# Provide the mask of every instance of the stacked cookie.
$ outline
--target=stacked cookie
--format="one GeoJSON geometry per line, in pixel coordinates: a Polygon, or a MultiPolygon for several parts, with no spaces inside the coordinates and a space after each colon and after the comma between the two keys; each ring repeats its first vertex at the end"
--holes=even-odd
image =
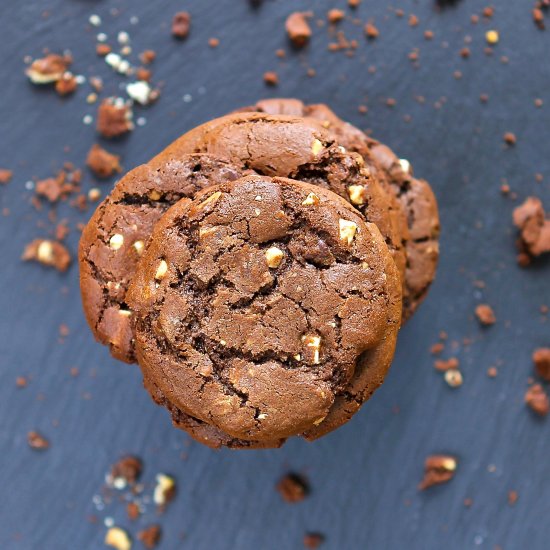
{"type": "Polygon", "coordinates": [[[185,134],[150,162],[129,172],[98,208],[82,234],[79,253],[82,297],[87,319],[97,339],[110,347],[112,355],[125,362],[139,362],[146,387],[156,402],[168,408],[175,424],[211,447],[256,448],[278,447],[293,434],[313,440],[346,423],[382,382],[392,360],[399,327],[424,298],[435,273],[438,254],[438,218],[436,201],[428,184],[413,177],[409,163],[398,159],[391,150],[338,118],[326,106],[307,106],[296,100],[269,100],[207,123],[185,134]]]}

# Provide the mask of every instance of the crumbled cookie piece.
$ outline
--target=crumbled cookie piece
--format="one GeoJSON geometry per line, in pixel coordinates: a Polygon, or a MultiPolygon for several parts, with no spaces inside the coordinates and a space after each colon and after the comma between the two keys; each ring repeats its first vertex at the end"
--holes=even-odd
{"type": "Polygon", "coordinates": [[[106,534],[104,541],[105,545],[110,546],[118,550],[131,550],[132,542],[130,536],[126,531],[119,527],[114,526],[109,528],[106,534]]]}
{"type": "Polygon", "coordinates": [[[458,369],[459,365],[459,361],[456,357],[452,357],[447,360],[436,360],[434,363],[434,368],[439,371],[447,371],[451,369],[458,369]]]}
{"type": "Polygon", "coordinates": [[[66,181],[67,174],[63,170],[58,173],[56,177],[46,178],[47,179],[37,181],[35,188],[35,193],[39,196],[46,198],[49,202],[54,203],[63,198],[64,198],[74,191],[73,185],[66,181]]]}
{"type": "Polygon", "coordinates": [[[42,239],[36,239],[26,246],[22,256],[22,260],[27,261],[36,261],[41,263],[46,266],[51,266],[61,272],[65,272],[68,268],[71,262],[71,256],[67,248],[59,242],[42,239]]]}
{"type": "Polygon", "coordinates": [[[550,251],[550,220],[546,215],[541,200],[532,196],[527,198],[523,204],[515,208],[513,214],[513,222],[520,231],[520,236],[518,244],[519,253],[518,258],[518,263],[523,266],[529,265],[533,256],[534,258],[550,251]]]}
{"type": "Polygon", "coordinates": [[[89,152],[86,161],[87,165],[96,176],[100,178],[107,178],[122,170],[120,163],[120,156],[110,153],[97,144],[93,144],[89,152]]]}
{"type": "Polygon", "coordinates": [[[0,167],[0,184],[4,185],[10,182],[12,178],[13,174],[14,173],[10,170],[6,169],[1,169],[0,167]]]}
{"type": "Polygon", "coordinates": [[[26,74],[32,83],[40,85],[45,84],[51,84],[55,83],[61,79],[68,69],[72,62],[72,58],[66,55],[64,56],[56,54],[49,54],[44,57],[34,60],[32,64],[26,69],[26,74]]]}
{"type": "Polygon", "coordinates": [[[132,109],[130,103],[121,98],[110,97],[104,100],[99,106],[97,120],[97,130],[103,137],[112,138],[120,136],[134,129],[134,126],[132,121],[133,115],[132,109]]]}
{"type": "Polygon", "coordinates": [[[160,511],[163,511],[170,502],[175,498],[176,492],[176,481],[173,477],[163,473],[159,473],[156,477],[156,484],[153,495],[153,501],[158,506],[160,511]]]}
{"type": "Polygon", "coordinates": [[[479,304],[475,309],[475,314],[480,323],[485,326],[493,325],[496,321],[496,317],[492,308],[487,304],[479,304]]]}
{"type": "Polygon", "coordinates": [[[530,386],[526,392],[524,400],[527,405],[531,408],[531,410],[540,416],[546,416],[550,410],[550,404],[549,399],[543,387],[539,384],[534,384],[530,386]]]}
{"type": "Polygon", "coordinates": [[[332,8],[327,14],[327,19],[329,23],[334,24],[339,22],[344,19],[345,15],[344,11],[340,9],[332,8]]]}
{"type": "Polygon", "coordinates": [[[148,527],[140,531],[137,536],[138,540],[140,540],[146,549],[151,550],[155,548],[159,544],[161,537],[161,530],[160,526],[155,524],[148,527]]]}
{"type": "Polygon", "coordinates": [[[141,62],[145,65],[149,65],[149,64],[153,63],[156,58],[156,53],[154,50],[148,49],[142,52],[139,57],[141,62]]]}
{"type": "Polygon", "coordinates": [[[537,374],[546,381],[550,381],[550,348],[538,348],[532,353],[532,358],[537,374]]]}
{"type": "Polygon", "coordinates": [[[305,533],[303,541],[304,547],[311,550],[314,550],[320,547],[323,543],[325,539],[324,535],[317,533],[305,533]]]}
{"type": "Polygon", "coordinates": [[[131,486],[135,485],[141,474],[142,470],[142,462],[138,457],[132,456],[125,456],[113,465],[107,479],[108,484],[120,490],[125,488],[129,485],[131,486]]]}
{"type": "Polygon", "coordinates": [[[47,450],[50,445],[49,440],[42,435],[36,431],[30,431],[27,436],[28,445],[33,449],[38,450],[47,450]]]}
{"type": "Polygon", "coordinates": [[[312,35],[311,27],[308,22],[308,18],[312,15],[307,12],[294,12],[287,17],[285,25],[288,36],[294,46],[300,48],[306,45],[312,35]]]}
{"type": "Polygon", "coordinates": [[[291,472],[281,478],[276,487],[284,501],[288,503],[296,503],[304,500],[310,491],[308,480],[301,474],[291,472]]]}
{"type": "Polygon", "coordinates": [[[69,95],[73,93],[77,90],[78,86],[78,82],[76,77],[72,73],[67,71],[62,76],[55,84],[55,90],[60,96],[64,96],[69,95]]]}
{"type": "Polygon", "coordinates": [[[172,36],[179,39],[184,39],[188,36],[190,29],[191,21],[191,17],[189,13],[185,11],[177,12],[173,17],[172,24],[172,36]]]}
{"type": "Polygon", "coordinates": [[[457,467],[457,461],[455,457],[447,455],[433,455],[428,457],[425,462],[425,474],[423,479],[418,486],[419,490],[424,490],[435,485],[445,483],[449,481],[454,477],[457,467]]]}

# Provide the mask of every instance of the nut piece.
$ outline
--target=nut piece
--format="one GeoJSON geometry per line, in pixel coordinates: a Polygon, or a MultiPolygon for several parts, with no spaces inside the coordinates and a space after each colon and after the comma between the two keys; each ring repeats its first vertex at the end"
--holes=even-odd
{"type": "Polygon", "coordinates": [[[455,368],[451,368],[445,371],[444,378],[447,384],[451,387],[457,387],[461,386],[463,382],[463,378],[461,372],[455,368]]]}
{"type": "Polygon", "coordinates": [[[360,185],[350,185],[347,190],[351,202],[355,205],[361,205],[365,204],[366,200],[366,190],[364,186],[360,185]]]}
{"type": "Polygon", "coordinates": [[[166,274],[168,270],[168,265],[166,261],[165,260],[161,260],[155,274],[155,279],[158,281],[162,280],[166,274]]]}
{"type": "Polygon", "coordinates": [[[174,498],[176,490],[176,482],[174,478],[168,475],[159,472],[156,477],[157,483],[154,490],[153,497],[154,502],[160,507],[163,508],[174,498]]]}
{"type": "Polygon", "coordinates": [[[302,338],[302,342],[309,350],[312,357],[312,364],[319,364],[320,360],[321,337],[317,335],[303,335],[302,338]]]}
{"type": "Polygon", "coordinates": [[[322,152],[324,148],[323,144],[320,140],[316,139],[315,139],[312,144],[311,149],[312,155],[317,156],[322,152]]]}
{"type": "Polygon", "coordinates": [[[307,196],[302,203],[302,205],[308,206],[312,205],[316,205],[320,203],[320,198],[315,193],[311,192],[307,196]]]}
{"type": "Polygon", "coordinates": [[[143,253],[144,247],[144,242],[141,240],[137,240],[139,241],[135,241],[132,246],[133,246],[137,253],[140,255],[143,253]]]}
{"type": "Polygon", "coordinates": [[[221,197],[222,193],[221,191],[217,191],[211,195],[197,206],[200,209],[202,209],[209,205],[214,205],[219,199],[221,197]]]}
{"type": "Polygon", "coordinates": [[[402,170],[407,174],[410,174],[411,168],[410,162],[406,159],[400,159],[399,162],[400,165],[402,170]]]}
{"type": "Polygon", "coordinates": [[[271,247],[265,251],[265,255],[268,267],[273,268],[278,268],[281,263],[284,256],[284,252],[276,247],[271,247]]]}
{"type": "Polygon", "coordinates": [[[345,242],[349,245],[353,242],[355,235],[357,231],[357,224],[353,222],[343,219],[339,219],[339,235],[341,240],[345,242]]]}
{"type": "Polygon", "coordinates": [[[434,455],[427,457],[425,463],[425,473],[424,478],[418,486],[419,490],[424,490],[434,485],[445,483],[453,478],[457,468],[457,461],[454,457],[446,455],[434,455]]]}
{"type": "Polygon", "coordinates": [[[114,548],[117,550],[130,550],[132,546],[132,542],[128,533],[124,530],[118,527],[114,526],[114,527],[109,528],[106,534],[104,542],[105,544],[114,548]]]}
{"type": "Polygon", "coordinates": [[[112,250],[117,250],[121,248],[123,246],[124,242],[124,238],[122,234],[113,234],[109,241],[109,245],[112,250]]]}

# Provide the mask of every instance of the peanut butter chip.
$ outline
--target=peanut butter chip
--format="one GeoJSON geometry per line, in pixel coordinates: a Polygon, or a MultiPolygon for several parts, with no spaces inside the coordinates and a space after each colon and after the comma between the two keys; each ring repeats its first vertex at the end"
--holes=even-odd
{"type": "Polygon", "coordinates": [[[124,238],[123,235],[119,234],[113,234],[109,241],[109,245],[112,250],[117,250],[121,248],[124,242],[124,238]]]}
{"type": "Polygon", "coordinates": [[[320,200],[320,199],[316,194],[312,192],[313,193],[309,193],[302,203],[302,205],[308,206],[311,205],[315,205],[319,204],[320,200]]]}
{"type": "Polygon", "coordinates": [[[161,194],[156,190],[152,190],[149,194],[148,196],[150,200],[157,201],[161,198],[161,194]]]}
{"type": "Polygon", "coordinates": [[[161,260],[155,274],[155,279],[159,281],[163,279],[166,274],[168,270],[168,265],[165,260],[161,260]]]}
{"type": "Polygon", "coordinates": [[[321,141],[317,139],[315,139],[312,144],[311,150],[313,155],[316,156],[320,154],[324,147],[321,141]]]}
{"type": "Polygon", "coordinates": [[[365,190],[364,186],[360,185],[350,185],[348,188],[348,194],[353,205],[361,205],[365,204],[365,190]]]}
{"type": "Polygon", "coordinates": [[[357,231],[357,224],[353,222],[343,219],[339,219],[339,231],[340,239],[345,242],[349,245],[353,242],[355,235],[357,231]]]}
{"type": "Polygon", "coordinates": [[[273,268],[278,268],[281,263],[284,256],[284,252],[276,247],[271,247],[265,251],[265,255],[268,267],[273,268]]]}

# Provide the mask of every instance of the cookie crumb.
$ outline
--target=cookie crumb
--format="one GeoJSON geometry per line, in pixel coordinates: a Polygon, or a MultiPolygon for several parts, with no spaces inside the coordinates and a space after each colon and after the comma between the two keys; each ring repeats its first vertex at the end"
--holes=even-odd
{"type": "Polygon", "coordinates": [[[514,133],[510,132],[506,132],[503,136],[503,139],[507,146],[515,146],[517,142],[517,139],[514,133]]]}
{"type": "Polygon", "coordinates": [[[16,379],[16,386],[19,388],[23,388],[27,387],[28,383],[28,379],[24,376],[18,376],[16,379]]]}
{"type": "Polygon", "coordinates": [[[132,130],[134,126],[132,121],[133,115],[131,107],[129,103],[120,98],[111,97],[103,100],[98,109],[97,126],[97,130],[104,138],[112,138],[120,136],[132,130]]]}
{"type": "Polygon", "coordinates": [[[543,388],[540,384],[534,384],[530,386],[526,392],[524,400],[527,405],[531,408],[531,410],[540,416],[546,416],[550,409],[550,403],[548,397],[545,392],[543,388]]]}
{"type": "Polygon", "coordinates": [[[141,474],[142,470],[142,461],[137,457],[129,455],[120,459],[119,461],[112,465],[110,473],[107,478],[108,485],[120,490],[126,488],[128,485],[131,486],[135,485],[141,474]]]}
{"type": "Polygon", "coordinates": [[[367,38],[372,40],[377,38],[379,35],[379,31],[376,26],[372,22],[368,22],[364,27],[364,31],[367,38]]]}
{"type": "Polygon", "coordinates": [[[532,353],[532,358],[537,374],[546,381],[550,381],[550,348],[538,348],[532,353]]]}
{"type": "Polygon", "coordinates": [[[73,74],[69,72],[65,72],[59,80],[55,84],[55,89],[58,94],[62,97],[74,93],[78,87],[78,83],[77,79],[73,74]]]}
{"type": "Polygon", "coordinates": [[[172,27],[171,31],[173,36],[178,39],[184,39],[188,36],[190,29],[191,21],[191,17],[189,13],[185,11],[177,12],[173,17],[172,22],[172,27]]]}
{"type": "Polygon", "coordinates": [[[529,265],[533,257],[539,256],[550,251],[550,219],[547,219],[544,208],[541,201],[536,197],[528,197],[523,204],[515,208],[513,214],[513,222],[520,231],[520,238],[518,244],[519,254],[518,259],[518,263],[523,266],[529,265]]]}
{"type": "Polygon", "coordinates": [[[49,440],[47,439],[37,431],[32,431],[28,433],[27,438],[28,445],[33,449],[42,451],[43,450],[47,450],[50,446],[49,440]]]}
{"type": "Polygon", "coordinates": [[[312,550],[319,548],[324,542],[325,536],[319,533],[315,533],[307,533],[304,535],[303,544],[305,548],[312,550]]]}
{"type": "Polygon", "coordinates": [[[327,19],[329,23],[334,24],[335,24],[339,22],[344,19],[345,15],[344,11],[339,9],[334,8],[334,9],[329,10],[327,14],[327,19]]]}
{"type": "Polygon", "coordinates": [[[86,161],[87,165],[96,176],[100,178],[107,178],[118,172],[121,172],[120,159],[119,155],[112,154],[97,144],[93,144],[89,152],[86,161]]]}
{"type": "Polygon", "coordinates": [[[493,325],[496,321],[496,317],[492,308],[487,304],[479,304],[475,309],[475,314],[478,320],[482,325],[486,326],[493,325]]]}
{"type": "Polygon", "coordinates": [[[436,360],[434,363],[434,368],[439,371],[447,371],[451,369],[458,369],[459,365],[459,361],[456,357],[452,357],[447,360],[436,360]]]}
{"type": "Polygon", "coordinates": [[[60,80],[67,71],[72,62],[72,57],[65,55],[49,54],[44,57],[34,60],[26,71],[26,74],[32,83],[39,85],[55,83],[60,80]]]}
{"type": "Polygon", "coordinates": [[[278,79],[278,74],[273,71],[269,71],[264,73],[263,78],[264,82],[268,85],[270,86],[274,86],[278,85],[279,80],[278,79]]]}
{"type": "Polygon", "coordinates": [[[488,368],[487,373],[488,377],[493,378],[494,378],[497,376],[498,372],[497,368],[493,366],[488,368]]]}
{"type": "Polygon", "coordinates": [[[514,506],[516,503],[519,497],[518,493],[514,490],[510,490],[508,493],[508,503],[510,506],[514,506]]]}
{"type": "Polygon", "coordinates": [[[155,548],[159,544],[161,537],[161,530],[160,526],[155,524],[148,527],[140,531],[137,536],[138,540],[140,540],[146,549],[151,550],[155,548]]]}
{"type": "Polygon", "coordinates": [[[5,169],[0,169],[0,184],[4,185],[9,183],[11,180],[13,176],[13,172],[11,170],[5,169]]]}
{"type": "Polygon", "coordinates": [[[290,503],[296,503],[304,500],[310,491],[308,480],[301,474],[291,472],[282,477],[277,484],[276,488],[285,502],[290,503]]]}
{"type": "Polygon", "coordinates": [[[137,503],[133,502],[129,502],[127,505],[126,510],[128,518],[132,521],[135,521],[140,515],[140,509],[137,503]]]}
{"type": "Polygon", "coordinates": [[[432,455],[426,458],[424,466],[425,470],[424,478],[420,483],[418,487],[421,491],[425,490],[435,485],[445,483],[449,481],[454,477],[457,467],[457,461],[455,457],[447,455],[432,455]]]}
{"type": "Polygon", "coordinates": [[[308,18],[312,15],[308,12],[293,12],[287,18],[285,24],[287,34],[294,46],[300,48],[305,46],[311,38],[312,34],[311,28],[308,22],[308,18]]]}
{"type": "Polygon", "coordinates": [[[212,37],[208,40],[208,45],[212,48],[216,48],[218,47],[220,42],[218,38],[212,37]]]}
{"type": "Polygon", "coordinates": [[[63,245],[55,241],[40,239],[35,239],[26,246],[22,256],[22,260],[27,261],[36,261],[46,266],[53,267],[61,272],[65,272],[68,268],[71,262],[71,256],[67,248],[63,245]]]}

